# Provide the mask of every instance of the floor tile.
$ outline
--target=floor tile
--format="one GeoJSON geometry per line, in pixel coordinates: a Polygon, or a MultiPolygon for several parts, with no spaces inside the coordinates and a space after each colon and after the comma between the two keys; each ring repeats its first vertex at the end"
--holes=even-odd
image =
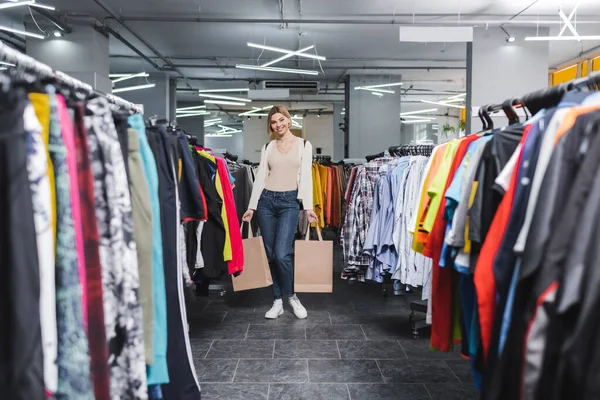
{"type": "Polygon", "coordinates": [[[267,400],[268,396],[269,384],[248,383],[240,384],[230,383],[228,384],[201,384],[202,400],[246,400],[250,399],[255,400],[267,400]]]}
{"type": "Polygon", "coordinates": [[[345,384],[270,384],[269,399],[272,400],[292,399],[295,400],[349,400],[349,395],[347,387],[345,384]]]}
{"type": "Polygon", "coordinates": [[[374,383],[383,382],[383,378],[375,360],[308,360],[309,366],[309,370],[310,382],[345,383],[355,382],[358,383],[374,383]]]}
{"type": "Polygon", "coordinates": [[[406,356],[404,352],[397,342],[392,340],[374,340],[372,341],[338,341],[339,348],[342,359],[406,359],[406,356]]]}
{"type": "Polygon", "coordinates": [[[248,324],[230,325],[225,326],[225,325],[220,324],[216,326],[198,325],[192,325],[189,335],[191,339],[215,339],[219,340],[232,339],[242,340],[246,338],[246,334],[248,330],[248,324]]]}
{"type": "Polygon", "coordinates": [[[202,382],[211,382],[215,383],[220,382],[232,382],[238,361],[234,359],[217,359],[201,360],[195,359],[194,363],[199,381],[202,382]]]}
{"type": "Polygon", "coordinates": [[[299,319],[291,312],[286,312],[276,320],[277,324],[294,325],[316,325],[331,324],[330,313],[326,311],[316,311],[308,310],[308,317],[304,319],[299,319]]]}
{"type": "Polygon", "coordinates": [[[404,340],[399,340],[398,342],[405,352],[409,359],[428,359],[451,360],[461,360],[460,355],[460,346],[454,346],[456,347],[455,351],[451,352],[432,351],[430,348],[430,341],[428,337],[423,339],[415,340],[410,339],[404,340]]]}
{"type": "Polygon", "coordinates": [[[335,341],[303,340],[277,340],[275,344],[275,358],[300,359],[306,358],[315,359],[339,359],[340,357],[337,345],[335,341]]]}
{"type": "Polygon", "coordinates": [[[377,360],[386,383],[452,383],[459,384],[460,382],[448,366],[442,361],[406,360],[377,360]]]}
{"type": "Polygon", "coordinates": [[[377,313],[355,312],[350,312],[346,313],[331,313],[331,320],[333,324],[383,324],[389,321],[390,315],[386,313],[377,313]]]}
{"type": "Polygon", "coordinates": [[[214,340],[194,339],[190,339],[191,351],[192,349],[192,355],[194,359],[201,359],[205,358],[214,340]]]}
{"type": "Polygon", "coordinates": [[[365,340],[365,337],[361,328],[360,325],[315,325],[315,326],[306,326],[308,340],[326,340],[324,339],[333,340],[365,340]]]}
{"type": "Polygon", "coordinates": [[[412,337],[412,330],[410,324],[406,323],[407,324],[383,324],[375,325],[371,324],[365,325],[361,325],[363,329],[368,340],[392,340],[407,339],[412,337]]]}
{"type": "Polygon", "coordinates": [[[204,312],[188,313],[188,320],[198,324],[213,323],[221,323],[223,320],[227,312],[225,310],[220,312],[204,312]]]}
{"type": "Polygon", "coordinates": [[[277,320],[270,320],[265,318],[263,313],[247,312],[227,312],[223,320],[223,324],[275,324],[277,320]]]}
{"type": "Polygon", "coordinates": [[[418,384],[348,384],[349,392],[352,400],[405,400],[429,400],[431,399],[424,385],[418,384]]]}
{"type": "Polygon", "coordinates": [[[234,311],[253,311],[257,306],[257,304],[253,302],[245,302],[245,305],[243,302],[237,303],[229,303],[224,300],[211,300],[204,309],[205,312],[211,312],[234,311]]]}
{"type": "Polygon", "coordinates": [[[308,382],[308,369],[306,360],[253,360],[245,359],[240,361],[234,378],[234,382],[266,382],[289,383],[301,383],[308,382]]]}
{"type": "Polygon", "coordinates": [[[274,325],[250,325],[247,338],[250,339],[306,339],[306,335],[305,326],[274,325]]]}
{"type": "Polygon", "coordinates": [[[215,340],[206,358],[208,359],[215,358],[233,358],[237,359],[254,358],[273,358],[274,341],[266,340],[247,340],[243,341],[239,340],[215,340]]]}
{"type": "Polygon", "coordinates": [[[479,392],[471,385],[438,384],[428,384],[425,385],[433,400],[475,400],[479,399],[479,392]]]}
{"type": "Polygon", "coordinates": [[[450,368],[461,382],[464,384],[468,384],[472,385],[474,381],[473,378],[470,362],[469,361],[460,359],[461,360],[446,360],[445,362],[450,368]]]}

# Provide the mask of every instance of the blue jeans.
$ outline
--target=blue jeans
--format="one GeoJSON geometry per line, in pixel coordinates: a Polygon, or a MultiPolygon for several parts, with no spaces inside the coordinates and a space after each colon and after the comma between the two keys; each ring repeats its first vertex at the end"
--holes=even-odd
{"type": "Polygon", "coordinates": [[[298,191],[276,192],[270,191],[265,189],[262,194],[258,203],[256,214],[258,224],[261,231],[273,281],[272,290],[274,299],[282,299],[283,296],[290,297],[294,295],[293,283],[294,275],[292,260],[294,239],[299,217],[299,204],[297,200],[298,191]]]}

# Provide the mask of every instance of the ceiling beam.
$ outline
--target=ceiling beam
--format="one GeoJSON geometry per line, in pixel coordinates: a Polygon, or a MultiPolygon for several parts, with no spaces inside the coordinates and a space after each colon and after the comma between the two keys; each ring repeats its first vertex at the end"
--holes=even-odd
{"type": "MultiPolygon", "coordinates": [[[[467,66],[387,66],[383,65],[373,66],[360,66],[338,65],[326,65],[322,65],[324,70],[465,70],[467,66]]],[[[175,67],[180,68],[205,69],[236,69],[235,65],[206,65],[184,64],[174,64],[175,67]]],[[[170,66],[166,66],[162,68],[167,70],[170,66]]]]}

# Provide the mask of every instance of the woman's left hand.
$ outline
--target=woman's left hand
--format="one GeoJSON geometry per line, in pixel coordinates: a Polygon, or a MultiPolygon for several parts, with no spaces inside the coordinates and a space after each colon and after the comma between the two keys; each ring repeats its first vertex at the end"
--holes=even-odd
{"type": "Polygon", "coordinates": [[[318,217],[314,212],[313,210],[306,210],[307,217],[309,222],[312,223],[316,223],[319,221],[318,217]]]}

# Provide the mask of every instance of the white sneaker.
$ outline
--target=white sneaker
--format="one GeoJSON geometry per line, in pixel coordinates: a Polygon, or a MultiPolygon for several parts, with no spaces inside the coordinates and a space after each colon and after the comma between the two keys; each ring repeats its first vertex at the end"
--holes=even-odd
{"type": "Polygon", "coordinates": [[[265,318],[270,319],[275,319],[277,318],[284,313],[283,305],[283,301],[280,299],[276,299],[278,300],[275,300],[271,309],[265,314],[265,318]]]}
{"type": "Polygon", "coordinates": [[[290,297],[289,300],[290,304],[292,307],[297,318],[302,319],[308,318],[307,317],[307,311],[300,301],[295,294],[294,296],[290,297]]]}

